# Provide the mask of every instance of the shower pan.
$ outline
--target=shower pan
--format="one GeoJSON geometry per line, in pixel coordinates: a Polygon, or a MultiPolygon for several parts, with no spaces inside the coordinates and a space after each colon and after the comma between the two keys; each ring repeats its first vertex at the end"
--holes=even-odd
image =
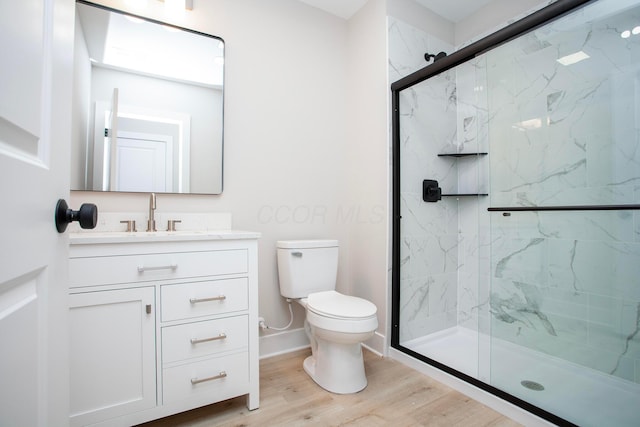
{"type": "Polygon", "coordinates": [[[392,347],[559,425],[602,426],[636,426],[640,417],[640,170],[640,0],[560,0],[393,83],[393,262],[392,347]]]}

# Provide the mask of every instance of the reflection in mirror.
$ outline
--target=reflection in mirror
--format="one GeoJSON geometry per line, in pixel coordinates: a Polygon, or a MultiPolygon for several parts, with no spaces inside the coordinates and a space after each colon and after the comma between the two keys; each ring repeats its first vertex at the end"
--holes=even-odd
{"type": "Polygon", "coordinates": [[[132,16],[81,0],[77,0],[76,8],[75,63],[71,184],[73,190],[218,194],[222,192],[223,135],[223,90],[224,44],[220,38],[132,16]]]}

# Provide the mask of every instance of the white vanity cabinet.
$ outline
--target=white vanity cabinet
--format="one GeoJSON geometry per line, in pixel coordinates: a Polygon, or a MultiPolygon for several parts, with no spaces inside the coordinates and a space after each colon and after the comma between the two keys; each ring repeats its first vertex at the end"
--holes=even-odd
{"type": "Polygon", "coordinates": [[[259,403],[258,344],[257,233],[228,232],[222,235],[190,234],[138,235],[131,233],[76,234],[70,238],[70,363],[71,405],[70,422],[71,426],[100,425],[126,426],[144,422],[246,394],[248,409],[256,409],[259,403]]]}
{"type": "Polygon", "coordinates": [[[70,364],[71,368],[70,387],[71,418],[73,425],[87,425],[107,418],[111,418],[146,409],[156,407],[156,389],[155,312],[145,307],[155,307],[154,290],[152,286],[138,288],[79,293],[70,295],[70,364]]]}

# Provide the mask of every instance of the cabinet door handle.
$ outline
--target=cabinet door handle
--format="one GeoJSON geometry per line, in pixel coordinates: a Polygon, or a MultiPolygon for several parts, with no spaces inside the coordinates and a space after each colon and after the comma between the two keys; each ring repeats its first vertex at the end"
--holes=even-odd
{"type": "Polygon", "coordinates": [[[176,270],[178,266],[177,263],[172,263],[172,264],[160,266],[149,266],[145,267],[144,265],[138,265],[137,269],[139,273],[142,273],[146,271],[158,270],[162,270],[167,269],[176,270]]]}
{"type": "Polygon", "coordinates": [[[151,304],[147,304],[146,307],[146,312],[147,314],[151,314],[151,304]]]}
{"type": "Polygon", "coordinates": [[[225,371],[221,371],[219,374],[214,376],[200,379],[198,378],[193,378],[190,380],[193,386],[194,385],[204,382],[220,379],[227,377],[227,373],[225,371]]]}
{"type": "Polygon", "coordinates": [[[221,333],[217,336],[206,338],[199,339],[197,338],[191,338],[190,340],[191,344],[195,344],[225,339],[228,336],[224,333],[221,333]]]}
{"type": "Polygon", "coordinates": [[[226,295],[220,295],[215,297],[201,298],[190,298],[190,300],[189,300],[191,304],[194,304],[202,302],[217,301],[222,301],[226,299],[226,295]]]}

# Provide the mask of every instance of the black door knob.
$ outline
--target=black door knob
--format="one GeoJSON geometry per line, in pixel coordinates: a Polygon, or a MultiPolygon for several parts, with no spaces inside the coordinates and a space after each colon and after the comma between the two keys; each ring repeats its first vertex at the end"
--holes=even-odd
{"type": "Polygon", "coordinates": [[[80,209],[76,211],[69,209],[67,202],[63,199],[59,199],[56,206],[55,217],[56,228],[59,233],[63,233],[66,229],[68,224],[74,221],[78,221],[82,229],[91,229],[95,228],[97,224],[98,212],[96,205],[87,203],[81,205],[80,209]]]}

